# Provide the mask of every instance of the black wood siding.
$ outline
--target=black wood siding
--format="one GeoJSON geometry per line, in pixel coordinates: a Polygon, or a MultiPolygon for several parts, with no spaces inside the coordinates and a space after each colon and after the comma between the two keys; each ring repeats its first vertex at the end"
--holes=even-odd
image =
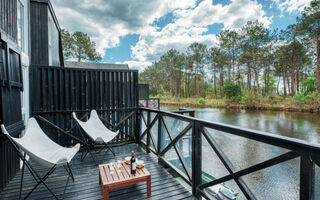
{"type": "Polygon", "coordinates": [[[0,26],[1,32],[6,34],[6,35],[10,37],[10,39],[16,42],[17,42],[17,0],[0,0],[0,26]]]}
{"type": "MultiPolygon", "coordinates": [[[[18,136],[24,127],[21,114],[21,90],[22,86],[20,80],[21,82],[21,66],[19,54],[10,50],[9,50],[8,46],[0,42],[0,74],[1,72],[0,79],[1,84],[0,87],[0,124],[4,124],[12,136],[18,136]],[[8,76],[8,72],[10,72],[8,76]]],[[[20,167],[20,161],[15,151],[9,142],[0,130],[0,192],[3,188],[16,173],[20,167]]]]}
{"type": "Polygon", "coordinates": [[[47,66],[49,65],[59,66],[63,66],[63,62],[61,45],[60,36],[60,30],[57,24],[56,18],[52,9],[51,5],[46,1],[41,2],[33,0],[31,0],[30,5],[30,27],[31,37],[30,35],[31,41],[31,65],[43,65],[47,66]],[[49,34],[52,39],[51,45],[51,49],[49,49],[49,34]],[[49,50],[50,52],[52,61],[51,65],[49,62],[49,50]],[[49,24],[49,17],[52,19],[49,24]]]}
{"type": "Polygon", "coordinates": [[[30,28],[31,36],[30,34],[31,46],[31,64],[48,65],[49,65],[48,44],[48,9],[47,4],[43,3],[40,3],[31,1],[30,4],[30,28]]]}
{"type": "MultiPolygon", "coordinates": [[[[68,130],[73,126],[74,122],[72,119],[72,112],[76,112],[80,117],[94,109],[102,116],[111,123],[115,124],[132,112],[138,107],[138,71],[134,70],[94,70],[84,69],[41,66],[30,66],[30,102],[31,116],[40,115],[63,129],[68,130]]],[[[135,121],[135,115],[132,115],[121,128],[123,134],[116,138],[115,142],[121,142],[131,140],[135,137],[134,125],[135,121]]],[[[64,146],[72,145],[72,141],[67,137],[41,122],[40,125],[50,138],[64,146]]],[[[81,138],[77,129],[71,132],[76,137],[81,138]]]]}

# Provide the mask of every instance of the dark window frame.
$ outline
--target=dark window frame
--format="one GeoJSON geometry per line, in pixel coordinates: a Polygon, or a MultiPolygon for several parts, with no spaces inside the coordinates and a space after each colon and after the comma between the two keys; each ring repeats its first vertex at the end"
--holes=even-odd
{"type": "Polygon", "coordinates": [[[8,81],[8,70],[7,63],[8,65],[7,60],[7,47],[5,42],[2,42],[0,39],[0,68],[1,66],[0,74],[1,72],[0,77],[1,83],[4,87],[8,81]]]}
{"type": "Polygon", "coordinates": [[[22,74],[21,61],[21,57],[18,53],[11,49],[9,49],[9,54],[10,64],[9,62],[10,74],[9,78],[10,82],[10,85],[14,87],[21,87],[22,85],[22,74]]]}
{"type": "Polygon", "coordinates": [[[4,87],[8,86],[9,90],[13,87],[20,88],[18,89],[23,90],[22,66],[21,59],[21,55],[13,49],[7,46],[9,45],[4,41],[0,40],[0,51],[1,49],[0,55],[2,58],[0,64],[2,67],[0,72],[1,74],[0,78],[1,80],[1,85],[4,87]]]}

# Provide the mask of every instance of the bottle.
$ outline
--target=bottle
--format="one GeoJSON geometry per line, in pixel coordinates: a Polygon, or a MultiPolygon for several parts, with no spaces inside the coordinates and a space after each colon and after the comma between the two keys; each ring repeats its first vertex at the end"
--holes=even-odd
{"type": "Polygon", "coordinates": [[[134,152],[132,150],[131,164],[131,174],[135,174],[136,172],[136,164],[134,156],[134,152]]]}

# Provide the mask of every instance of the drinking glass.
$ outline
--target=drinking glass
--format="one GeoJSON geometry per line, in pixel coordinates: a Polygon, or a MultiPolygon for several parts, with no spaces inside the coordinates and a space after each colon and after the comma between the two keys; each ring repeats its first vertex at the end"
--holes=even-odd
{"type": "Polygon", "coordinates": [[[110,166],[110,174],[113,174],[114,172],[114,167],[112,163],[110,166]]]}
{"type": "Polygon", "coordinates": [[[119,158],[119,160],[117,160],[117,168],[118,168],[117,172],[121,172],[120,168],[122,167],[122,162],[119,158]]]}

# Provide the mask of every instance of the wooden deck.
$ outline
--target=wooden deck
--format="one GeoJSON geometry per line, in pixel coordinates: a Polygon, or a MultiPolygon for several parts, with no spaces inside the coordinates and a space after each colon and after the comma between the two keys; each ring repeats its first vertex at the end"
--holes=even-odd
{"type": "MultiPolygon", "coordinates": [[[[122,188],[116,189],[110,191],[110,200],[116,199],[154,199],[193,199],[191,193],[186,189],[165,169],[157,163],[157,158],[151,154],[148,154],[136,144],[130,144],[113,148],[117,157],[113,157],[110,152],[106,152],[104,151],[99,154],[95,153],[97,161],[100,163],[108,163],[114,161],[119,158],[123,159],[127,156],[130,156],[131,150],[135,151],[135,156],[139,159],[146,161],[146,167],[151,174],[151,184],[152,194],[148,197],[146,193],[146,183],[140,183],[122,188]]],[[[93,161],[89,155],[81,163],[80,158],[81,153],[78,153],[71,163],[71,167],[73,171],[76,180],[73,183],[70,177],[68,186],[64,194],[64,190],[67,177],[67,173],[63,167],[59,167],[46,181],[48,185],[59,198],[68,199],[102,199],[103,197],[102,189],[98,181],[98,167],[93,161]]],[[[20,171],[0,194],[0,199],[19,199],[19,193],[21,170],[20,171]]],[[[41,185],[30,195],[29,199],[53,199],[52,195],[41,185]]],[[[27,169],[25,171],[24,186],[22,196],[23,197],[28,193],[35,184],[34,180],[31,176],[27,169]]],[[[40,174],[44,174],[49,170],[39,166],[33,165],[40,174]]]]}

